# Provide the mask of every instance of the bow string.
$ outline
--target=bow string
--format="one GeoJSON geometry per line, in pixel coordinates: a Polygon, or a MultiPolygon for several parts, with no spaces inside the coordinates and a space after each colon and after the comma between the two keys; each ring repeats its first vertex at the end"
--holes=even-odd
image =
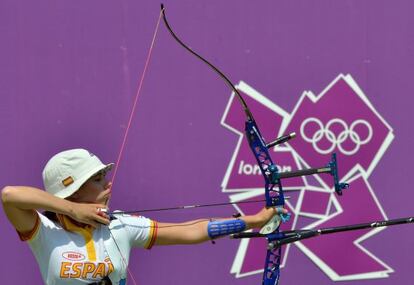
{"type": "MultiPolygon", "coordinates": [[[[125,130],[120,148],[115,165],[113,173],[111,180],[111,189],[113,189],[114,184],[117,173],[121,162],[131,126],[136,109],[138,101],[139,96],[141,92],[145,77],[149,64],[157,35],[159,29],[159,25],[161,20],[161,12],[160,12],[152,38],[152,39],[145,62],[143,71],[139,80],[138,88],[137,89],[129,116],[128,122],[125,130]]],[[[126,269],[134,284],[134,285],[138,285],[138,284],[128,265],[127,260],[123,254],[110,228],[108,228],[111,237],[120,255],[122,264],[126,269]]],[[[121,279],[119,284],[125,284],[126,280],[125,278],[121,279]]],[[[109,200],[105,202],[109,207],[109,200]]],[[[122,224],[121,220],[118,221],[122,224]]]]}

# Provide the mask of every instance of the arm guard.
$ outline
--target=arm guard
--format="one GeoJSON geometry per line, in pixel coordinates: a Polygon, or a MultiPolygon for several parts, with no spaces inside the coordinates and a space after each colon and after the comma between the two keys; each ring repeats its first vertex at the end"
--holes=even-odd
{"type": "Polygon", "coordinates": [[[243,220],[237,219],[233,219],[235,220],[212,221],[209,222],[207,227],[209,238],[214,239],[218,237],[241,232],[245,230],[246,228],[246,224],[243,220]]]}

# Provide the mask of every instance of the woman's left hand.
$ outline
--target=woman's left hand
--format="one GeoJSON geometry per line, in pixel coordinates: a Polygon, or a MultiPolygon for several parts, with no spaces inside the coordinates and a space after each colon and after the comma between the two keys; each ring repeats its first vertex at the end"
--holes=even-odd
{"type": "Polygon", "coordinates": [[[254,215],[256,222],[255,228],[256,227],[260,228],[263,227],[273,216],[277,215],[288,214],[288,210],[284,208],[280,207],[265,207],[255,215],[254,215]]]}

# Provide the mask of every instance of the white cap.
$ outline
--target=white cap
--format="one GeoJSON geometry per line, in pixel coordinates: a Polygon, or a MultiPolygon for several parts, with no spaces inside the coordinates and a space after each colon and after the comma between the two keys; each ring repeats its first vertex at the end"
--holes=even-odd
{"type": "Polygon", "coordinates": [[[49,193],[60,198],[65,198],[70,196],[78,190],[86,181],[97,173],[102,170],[111,170],[113,163],[104,165],[97,156],[84,149],[72,149],[61,152],[52,157],[47,163],[42,173],[45,190],[49,193]]]}

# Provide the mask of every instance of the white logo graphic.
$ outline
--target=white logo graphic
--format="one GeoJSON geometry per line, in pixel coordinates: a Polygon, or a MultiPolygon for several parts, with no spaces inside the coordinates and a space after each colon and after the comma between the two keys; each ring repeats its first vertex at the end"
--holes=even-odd
{"type": "Polygon", "coordinates": [[[342,154],[350,156],[358,152],[361,146],[368,143],[372,139],[373,131],[371,125],[366,120],[360,119],[356,120],[348,127],[347,123],[341,119],[337,118],[332,119],[324,126],[320,119],[310,117],[303,121],[300,127],[300,133],[302,137],[306,142],[311,143],[316,152],[323,154],[330,154],[337,147],[342,154]],[[361,137],[355,129],[358,125],[366,128],[367,132],[366,138],[361,139],[361,137]],[[316,124],[317,130],[310,136],[306,135],[305,128],[311,124],[316,124]],[[325,137],[331,144],[330,146],[324,149],[317,144],[325,137]],[[355,145],[350,151],[344,148],[343,143],[347,141],[348,137],[355,145]],[[343,130],[337,135],[332,131],[334,125],[339,125],[343,130]]]}
{"type": "MultiPolygon", "coordinates": [[[[341,154],[340,160],[342,179],[355,186],[347,194],[351,198],[339,200],[332,192],[329,182],[325,181],[322,176],[316,175],[309,181],[306,176],[294,181],[290,179],[284,190],[300,191],[297,199],[286,200],[286,206],[294,216],[292,223],[284,226],[287,231],[297,228],[306,229],[331,226],[337,219],[357,221],[362,220],[384,220],[388,219],[371,186],[368,179],[394,138],[393,130],[375,109],[361,89],[351,76],[341,74],[320,93],[316,95],[310,91],[303,92],[292,112],[288,112],[242,81],[235,87],[257,103],[255,112],[263,112],[277,120],[282,117],[278,136],[297,130],[300,140],[294,149],[291,145],[271,149],[277,156],[277,164],[296,169],[310,168],[309,163],[319,163],[319,155],[334,152],[341,154]],[[330,109],[332,101],[325,98],[334,98],[350,107],[355,108],[355,112],[334,111],[330,109]],[[363,215],[355,213],[355,206],[366,205],[363,215]],[[359,200],[358,205],[353,205],[353,200],[359,200]],[[309,111],[309,106],[316,107],[309,111]],[[364,150],[370,150],[361,155],[364,150]]],[[[387,278],[395,271],[383,261],[365,248],[362,243],[386,228],[376,228],[365,233],[345,235],[341,237],[342,246],[334,249],[326,244],[303,241],[288,245],[283,249],[279,267],[284,268],[289,255],[290,248],[295,247],[308,257],[333,281],[348,281],[370,279],[387,278]],[[354,255],[362,264],[348,262],[340,263],[332,256],[347,253],[350,261],[354,255]]],[[[236,134],[239,138],[233,153],[222,183],[222,192],[231,194],[228,199],[232,202],[240,202],[263,196],[263,183],[259,167],[254,163],[244,137],[241,125],[233,125],[235,116],[239,116],[237,99],[233,92],[220,122],[223,126],[236,134]],[[233,104],[237,104],[237,108],[232,108],[233,104]]],[[[263,255],[257,253],[264,248],[264,244],[250,239],[241,240],[230,272],[239,278],[263,273],[263,255]]],[[[242,213],[249,209],[236,203],[235,208],[242,213]]],[[[274,127],[263,125],[265,132],[274,132],[274,127]]]]}

